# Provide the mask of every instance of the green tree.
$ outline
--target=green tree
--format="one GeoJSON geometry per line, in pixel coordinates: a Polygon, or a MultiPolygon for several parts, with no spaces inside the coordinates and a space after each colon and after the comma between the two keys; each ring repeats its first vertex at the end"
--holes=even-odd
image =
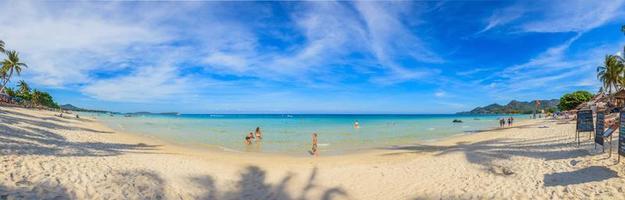
{"type": "Polygon", "coordinates": [[[561,97],[558,106],[559,109],[563,111],[569,110],[573,109],[582,103],[586,102],[592,99],[593,95],[590,92],[586,91],[577,91],[575,92],[566,94],[561,97]]]}
{"type": "Polygon", "coordinates": [[[0,88],[0,93],[3,93],[7,83],[9,82],[14,72],[19,76],[23,68],[27,68],[27,66],[25,63],[21,63],[19,59],[19,56],[17,52],[13,50],[6,52],[7,56],[7,58],[0,64],[2,64],[2,68],[0,70],[4,72],[5,74],[8,73],[8,76],[4,79],[4,83],[2,84],[2,88],[0,88]]]}
{"type": "Polygon", "coordinates": [[[8,87],[5,89],[5,93],[10,96],[13,97],[17,97],[17,94],[13,88],[8,87]]]}
{"type": "Polygon", "coordinates": [[[0,53],[4,53],[5,51],[5,42],[1,40],[0,41],[0,53]]]}
{"type": "Polygon", "coordinates": [[[625,85],[625,80],[622,75],[623,75],[624,69],[623,63],[621,62],[617,56],[613,55],[606,55],[603,65],[597,67],[597,77],[602,83],[605,90],[608,94],[612,93],[612,89],[616,89],[614,90],[617,91],[621,88],[621,86],[625,85]]]}
{"type": "Polygon", "coordinates": [[[30,93],[30,88],[27,83],[23,80],[21,80],[18,82],[19,92],[23,94],[27,94],[30,93]]]}
{"type": "Polygon", "coordinates": [[[41,91],[35,89],[35,90],[32,91],[32,97],[31,99],[32,103],[38,106],[43,106],[53,108],[59,108],[58,104],[54,102],[52,97],[49,93],[41,91]]]}

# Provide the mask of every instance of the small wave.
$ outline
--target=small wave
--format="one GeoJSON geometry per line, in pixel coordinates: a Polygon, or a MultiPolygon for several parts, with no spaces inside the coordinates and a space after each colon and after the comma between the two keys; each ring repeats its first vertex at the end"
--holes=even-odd
{"type": "Polygon", "coordinates": [[[236,149],[231,149],[226,147],[220,146],[218,146],[218,148],[224,151],[229,152],[241,152],[243,151],[234,150],[236,149]]]}
{"type": "Polygon", "coordinates": [[[330,146],[330,144],[328,143],[319,143],[318,146],[330,146]]]}
{"type": "Polygon", "coordinates": [[[432,131],[436,129],[432,127],[431,127],[426,130],[432,131]]]}
{"type": "Polygon", "coordinates": [[[462,126],[462,128],[470,128],[470,126],[462,126]]]}

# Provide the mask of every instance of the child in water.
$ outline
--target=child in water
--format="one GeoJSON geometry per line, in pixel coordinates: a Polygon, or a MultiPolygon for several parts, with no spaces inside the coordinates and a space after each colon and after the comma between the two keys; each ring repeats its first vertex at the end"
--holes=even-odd
{"type": "Polygon", "coordinates": [[[245,138],[244,144],[245,143],[247,145],[253,144],[252,143],[252,139],[254,139],[254,137],[252,133],[253,132],[249,132],[249,133],[245,138]]]}
{"type": "Polygon", "coordinates": [[[244,142],[244,144],[249,145],[253,144],[252,143],[251,138],[248,136],[246,136],[244,142]]]}

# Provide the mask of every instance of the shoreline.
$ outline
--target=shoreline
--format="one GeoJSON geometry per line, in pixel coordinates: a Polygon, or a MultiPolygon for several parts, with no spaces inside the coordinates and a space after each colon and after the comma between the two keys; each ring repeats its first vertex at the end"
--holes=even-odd
{"type": "Polygon", "coordinates": [[[509,128],[460,135],[428,143],[417,143],[369,150],[347,155],[308,157],[298,157],[261,153],[241,153],[194,149],[128,133],[116,132],[94,120],[54,117],[55,112],[15,108],[0,108],[0,197],[24,199],[252,199],[489,199],[495,198],[524,199],[568,199],[582,197],[596,199],[624,199],[625,180],[619,176],[625,169],[624,164],[615,164],[615,153],[609,159],[606,153],[600,155],[601,149],[594,150],[590,140],[584,140],[579,148],[573,140],[575,121],[536,120],[509,128]],[[502,187],[516,189],[502,191],[502,187]],[[537,128],[544,125],[549,128],[537,128]]]}
{"type": "MultiPolygon", "coordinates": [[[[203,143],[181,142],[163,137],[153,135],[146,133],[140,133],[121,130],[111,127],[104,122],[94,116],[88,116],[93,118],[97,123],[121,134],[136,136],[140,138],[146,138],[163,143],[194,151],[204,151],[223,152],[239,154],[270,155],[292,157],[312,157],[307,151],[287,153],[285,152],[265,152],[249,151],[233,149],[221,145],[207,144],[203,143]]],[[[450,135],[439,138],[423,140],[414,140],[403,142],[388,144],[381,144],[376,146],[362,147],[346,150],[334,150],[330,153],[324,154],[323,147],[321,148],[322,152],[320,152],[321,156],[331,156],[354,155],[365,154],[369,152],[384,149],[391,149],[396,146],[403,146],[419,144],[433,144],[454,138],[469,135],[480,134],[486,132],[502,130],[509,128],[526,125],[530,123],[539,123],[535,120],[527,119],[517,121],[513,127],[499,127],[495,126],[479,130],[458,132],[450,135]]]]}

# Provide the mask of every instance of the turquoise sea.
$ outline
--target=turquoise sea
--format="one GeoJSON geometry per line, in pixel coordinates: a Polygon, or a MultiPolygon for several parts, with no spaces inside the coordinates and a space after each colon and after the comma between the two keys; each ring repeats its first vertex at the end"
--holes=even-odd
{"type": "Polygon", "coordinates": [[[311,147],[311,133],[318,133],[320,153],[325,154],[338,154],[373,148],[380,148],[392,145],[410,144],[439,139],[459,134],[465,134],[495,128],[499,126],[497,118],[513,116],[516,122],[529,119],[529,115],[465,115],[443,114],[389,115],[382,114],[368,115],[334,114],[199,114],[164,115],[152,114],[127,117],[121,115],[89,114],[115,130],[138,134],[149,135],[183,144],[196,145],[210,145],[229,151],[246,151],[293,154],[306,154],[311,147]],[[249,132],[253,132],[256,127],[260,127],[263,133],[263,141],[250,145],[244,145],[244,138],[249,132]],[[360,128],[354,128],[354,121],[359,121],[360,128]],[[455,119],[463,120],[463,123],[451,123],[455,119]]]}

